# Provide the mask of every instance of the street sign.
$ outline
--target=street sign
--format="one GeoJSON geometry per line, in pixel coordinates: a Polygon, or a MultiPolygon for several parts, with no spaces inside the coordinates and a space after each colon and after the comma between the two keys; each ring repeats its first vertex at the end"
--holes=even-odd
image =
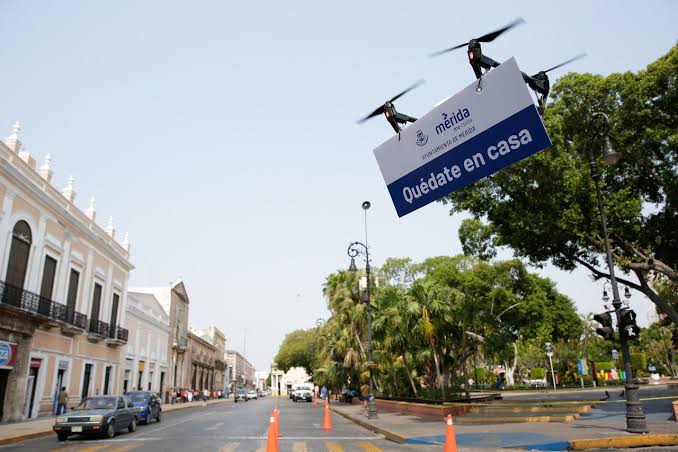
{"type": "Polygon", "coordinates": [[[613,360],[615,360],[615,362],[618,358],[618,351],[615,349],[614,349],[611,351],[613,360]]]}
{"type": "Polygon", "coordinates": [[[552,357],[553,355],[553,348],[551,343],[547,342],[546,344],[545,342],[545,347],[546,353],[548,357],[552,357]]]}
{"type": "Polygon", "coordinates": [[[586,375],[588,374],[588,370],[587,361],[584,359],[577,359],[577,363],[578,373],[580,375],[586,375]]]}
{"type": "Polygon", "coordinates": [[[0,369],[11,369],[14,367],[16,358],[17,350],[17,344],[10,342],[4,341],[0,341],[0,369]]]}
{"type": "Polygon", "coordinates": [[[439,105],[421,118],[375,149],[374,153],[398,215],[403,216],[491,174],[550,146],[551,142],[514,58],[511,58],[439,105]]]}

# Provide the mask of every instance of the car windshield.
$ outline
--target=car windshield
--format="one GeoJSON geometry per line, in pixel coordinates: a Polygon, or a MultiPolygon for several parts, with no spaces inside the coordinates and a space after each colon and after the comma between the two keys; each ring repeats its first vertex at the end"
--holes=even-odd
{"type": "Polygon", "coordinates": [[[237,389],[236,392],[236,394],[240,395],[242,394],[246,394],[246,391],[242,389],[237,389]]]}
{"type": "Polygon", "coordinates": [[[96,397],[94,398],[87,398],[80,403],[77,410],[87,410],[110,409],[114,409],[116,406],[116,397],[96,397]]]}
{"type": "Polygon", "coordinates": [[[145,402],[149,400],[150,394],[148,393],[129,393],[128,396],[131,400],[133,402],[145,402]]]}

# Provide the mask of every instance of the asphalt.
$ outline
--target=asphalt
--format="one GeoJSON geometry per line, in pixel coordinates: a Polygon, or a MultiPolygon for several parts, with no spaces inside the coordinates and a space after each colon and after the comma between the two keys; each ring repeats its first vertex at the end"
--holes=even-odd
{"type": "Polygon", "coordinates": [[[265,451],[268,422],[276,400],[279,404],[280,414],[280,430],[283,435],[279,442],[279,451],[284,452],[323,451],[338,452],[368,451],[435,450],[433,446],[396,444],[333,413],[332,418],[333,430],[322,431],[323,410],[308,403],[294,403],[288,399],[263,398],[245,403],[234,403],[230,401],[201,408],[165,413],[161,422],[138,427],[135,433],[120,433],[113,439],[71,437],[67,442],[58,442],[55,434],[0,447],[0,451],[100,452],[157,451],[265,451]]]}

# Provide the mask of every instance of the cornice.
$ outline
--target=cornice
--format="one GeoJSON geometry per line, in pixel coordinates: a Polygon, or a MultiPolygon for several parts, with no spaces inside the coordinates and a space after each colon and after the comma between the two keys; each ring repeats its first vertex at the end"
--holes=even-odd
{"type": "MultiPolygon", "coordinates": [[[[43,180],[43,186],[39,186],[33,181],[20,169],[15,166],[0,152],[0,168],[15,179],[20,188],[56,212],[61,218],[67,222],[66,228],[77,231],[92,242],[97,244],[100,249],[106,252],[107,255],[121,267],[127,271],[131,271],[134,267],[124,255],[104,239],[100,234],[106,235],[100,227],[92,222],[86,224],[79,219],[71,212],[57,201],[46,191],[47,187],[51,188],[58,195],[55,188],[43,180]],[[99,234],[92,229],[97,229],[101,230],[99,234]]],[[[0,151],[4,151],[4,145],[0,143],[0,151]]],[[[16,159],[16,163],[20,164],[25,162],[16,159]]],[[[69,203],[73,208],[78,209],[75,205],[69,203]]],[[[122,245],[117,244],[122,250],[122,245]]],[[[36,173],[35,177],[41,177],[36,173]]],[[[63,202],[68,203],[64,198],[63,202]]]]}

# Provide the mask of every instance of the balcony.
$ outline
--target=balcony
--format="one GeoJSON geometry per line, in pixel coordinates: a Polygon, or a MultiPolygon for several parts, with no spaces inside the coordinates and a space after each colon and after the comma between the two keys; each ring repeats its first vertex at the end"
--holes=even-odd
{"type": "Polygon", "coordinates": [[[124,328],[117,326],[111,326],[109,329],[109,333],[106,339],[106,344],[111,347],[117,347],[124,344],[128,342],[128,330],[124,328]]]}
{"type": "Polygon", "coordinates": [[[41,326],[47,328],[55,326],[61,326],[64,332],[81,332],[85,330],[87,326],[87,316],[72,309],[62,304],[19,287],[14,286],[3,281],[0,281],[0,304],[9,306],[32,317],[36,320],[40,322],[41,326]]]}
{"type": "Polygon", "coordinates": [[[92,342],[98,342],[108,336],[109,329],[109,325],[103,321],[91,319],[89,324],[88,335],[88,339],[92,342]]]}

